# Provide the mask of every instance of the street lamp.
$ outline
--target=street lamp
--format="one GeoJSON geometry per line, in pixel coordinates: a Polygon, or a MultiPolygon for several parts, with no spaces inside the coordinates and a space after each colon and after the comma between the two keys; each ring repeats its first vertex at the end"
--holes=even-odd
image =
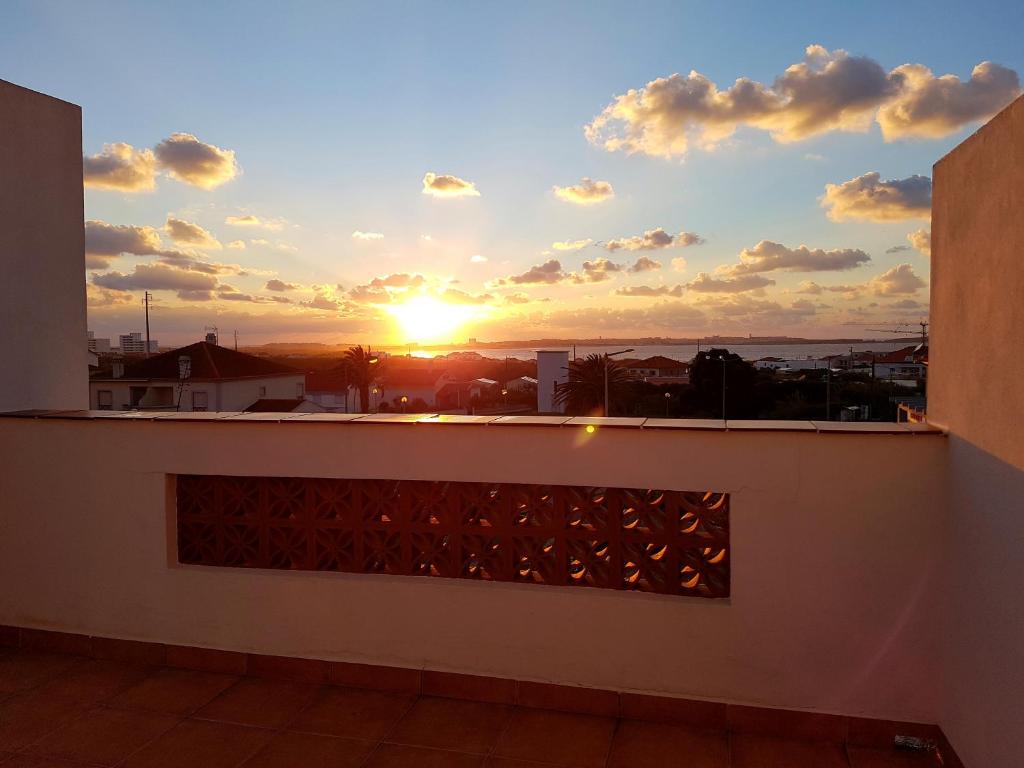
{"type": "Polygon", "coordinates": [[[604,377],[604,416],[610,416],[609,387],[609,363],[612,356],[633,352],[633,347],[615,352],[605,354],[604,377]]]}
{"type": "Polygon", "coordinates": [[[406,411],[406,406],[408,402],[408,397],[404,395],[400,398],[400,402],[402,406],[402,409],[403,415],[406,411]]]}
{"type": "Polygon", "coordinates": [[[666,404],[666,412],[665,414],[667,419],[669,416],[669,409],[671,396],[671,392],[664,392],[664,396],[666,404]]]}

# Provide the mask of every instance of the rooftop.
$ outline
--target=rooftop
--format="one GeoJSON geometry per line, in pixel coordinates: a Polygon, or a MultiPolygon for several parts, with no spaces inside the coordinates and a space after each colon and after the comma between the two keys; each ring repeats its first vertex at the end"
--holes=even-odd
{"type": "MultiPolygon", "coordinates": [[[[207,381],[226,380],[286,375],[301,375],[301,371],[280,363],[243,353],[212,343],[201,341],[181,348],[172,350],[126,365],[123,379],[158,380],[180,380],[179,357],[187,356],[191,359],[190,379],[207,381]]],[[[113,378],[109,371],[93,379],[113,378]]]]}

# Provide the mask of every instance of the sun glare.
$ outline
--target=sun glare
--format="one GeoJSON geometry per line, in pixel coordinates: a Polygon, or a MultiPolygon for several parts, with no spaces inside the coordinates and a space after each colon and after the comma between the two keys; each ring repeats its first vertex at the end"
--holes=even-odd
{"type": "Polygon", "coordinates": [[[481,316],[486,313],[486,307],[479,305],[453,304],[428,296],[416,296],[397,304],[386,306],[387,310],[395,319],[402,342],[445,342],[452,341],[455,332],[466,323],[481,316]]]}

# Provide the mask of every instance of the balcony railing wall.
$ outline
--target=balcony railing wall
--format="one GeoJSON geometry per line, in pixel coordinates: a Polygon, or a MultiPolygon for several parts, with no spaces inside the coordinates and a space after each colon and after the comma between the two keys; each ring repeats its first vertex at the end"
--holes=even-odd
{"type": "Polygon", "coordinates": [[[835,434],[808,430],[728,431],[565,426],[327,423],[301,417],[280,422],[151,418],[3,419],[0,423],[0,455],[7,457],[0,481],[4,528],[0,541],[0,579],[19,588],[0,591],[0,623],[188,645],[453,671],[902,720],[934,722],[937,577],[950,565],[940,560],[944,503],[939,469],[944,465],[945,438],[931,433],[835,434]],[[731,596],[716,600],[615,590],[390,575],[208,567],[179,564],[175,532],[175,478],[180,475],[414,480],[679,490],[712,489],[729,494],[731,596]]]}

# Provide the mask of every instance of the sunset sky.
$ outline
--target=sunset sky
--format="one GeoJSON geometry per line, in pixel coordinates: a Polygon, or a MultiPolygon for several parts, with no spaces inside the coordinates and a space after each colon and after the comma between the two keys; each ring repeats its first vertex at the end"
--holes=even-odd
{"type": "Polygon", "coordinates": [[[123,3],[5,2],[0,30],[0,77],[82,105],[89,326],[101,337],[142,329],[141,291],[154,292],[153,336],[165,344],[193,341],[211,324],[252,344],[270,341],[383,342],[609,336],[784,335],[812,337],[875,335],[861,329],[927,317],[931,164],[1020,93],[1024,4],[1016,3],[698,3],[123,3]]]}

